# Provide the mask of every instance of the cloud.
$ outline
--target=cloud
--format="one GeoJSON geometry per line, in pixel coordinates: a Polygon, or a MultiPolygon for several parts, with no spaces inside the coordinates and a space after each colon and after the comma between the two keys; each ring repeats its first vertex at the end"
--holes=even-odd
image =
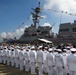
{"type": "Polygon", "coordinates": [[[75,13],[76,11],[76,6],[75,8],[76,4],[76,0],[45,0],[44,9],[50,9],[54,8],[58,9],[62,11],[66,11],[75,13]]]}
{"type": "Polygon", "coordinates": [[[17,37],[15,38],[19,39],[22,34],[23,34],[26,27],[29,27],[27,26],[23,27],[25,28],[16,29],[16,31],[15,32],[11,32],[5,33],[7,32],[2,32],[0,36],[0,43],[3,39],[4,38],[8,38],[6,37],[11,38],[17,37]]]}
{"type": "Polygon", "coordinates": [[[8,35],[4,32],[2,32],[1,35],[2,38],[6,38],[7,36],[8,35]]]}
{"type": "Polygon", "coordinates": [[[21,28],[19,29],[15,29],[17,30],[13,33],[8,33],[8,37],[10,34],[10,38],[12,38],[16,37],[18,40],[20,37],[24,32],[24,29],[26,28],[21,28]]]}
{"type": "Polygon", "coordinates": [[[1,42],[4,40],[2,39],[7,37],[7,34],[4,32],[2,32],[0,36],[0,42],[1,42]]]}

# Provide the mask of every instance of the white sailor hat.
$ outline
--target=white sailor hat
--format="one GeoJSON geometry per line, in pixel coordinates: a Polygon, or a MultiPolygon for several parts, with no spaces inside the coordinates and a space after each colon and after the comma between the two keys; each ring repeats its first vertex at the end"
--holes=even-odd
{"type": "Polygon", "coordinates": [[[25,49],[25,47],[22,47],[22,49],[25,49]]]}
{"type": "Polygon", "coordinates": [[[71,48],[71,51],[74,51],[72,52],[76,51],[76,48],[71,48]]]}
{"type": "Polygon", "coordinates": [[[63,49],[63,51],[67,51],[67,49],[63,49]]]}
{"type": "Polygon", "coordinates": [[[57,49],[58,52],[61,52],[61,49],[57,49]]]}
{"type": "Polygon", "coordinates": [[[39,46],[38,49],[42,48],[42,46],[39,46]]]}
{"type": "Polygon", "coordinates": [[[31,49],[35,49],[35,46],[32,46],[31,49]]]}
{"type": "Polygon", "coordinates": [[[49,47],[49,51],[52,51],[54,49],[50,48],[49,47]]]}
{"type": "Polygon", "coordinates": [[[70,46],[65,47],[68,49],[70,49],[70,46]]]}
{"type": "Polygon", "coordinates": [[[18,46],[14,47],[17,48],[21,48],[18,46]]]}
{"type": "Polygon", "coordinates": [[[45,47],[46,50],[48,47],[45,47]]]}

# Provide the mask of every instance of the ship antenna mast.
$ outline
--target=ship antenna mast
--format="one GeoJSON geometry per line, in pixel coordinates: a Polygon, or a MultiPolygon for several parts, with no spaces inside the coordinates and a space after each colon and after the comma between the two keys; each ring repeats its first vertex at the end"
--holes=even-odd
{"type": "Polygon", "coordinates": [[[34,8],[36,9],[32,8],[33,12],[31,12],[32,16],[33,20],[32,18],[35,28],[36,27],[38,23],[39,26],[39,21],[40,15],[39,17],[40,9],[40,3],[39,1],[38,7],[34,8]]]}

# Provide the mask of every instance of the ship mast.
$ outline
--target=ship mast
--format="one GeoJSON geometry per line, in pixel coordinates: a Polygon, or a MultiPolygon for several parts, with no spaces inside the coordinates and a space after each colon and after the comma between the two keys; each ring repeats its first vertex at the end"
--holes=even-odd
{"type": "Polygon", "coordinates": [[[39,21],[40,15],[39,17],[40,9],[40,3],[39,1],[38,7],[34,8],[36,9],[32,8],[33,12],[31,12],[32,16],[33,20],[32,18],[35,28],[36,27],[38,23],[39,26],[39,21]]]}

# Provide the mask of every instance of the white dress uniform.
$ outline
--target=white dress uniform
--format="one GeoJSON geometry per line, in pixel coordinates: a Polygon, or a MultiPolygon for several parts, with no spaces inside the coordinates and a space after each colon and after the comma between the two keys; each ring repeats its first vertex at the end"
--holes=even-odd
{"type": "Polygon", "coordinates": [[[44,72],[47,73],[47,67],[46,56],[49,52],[46,50],[43,51],[43,58],[44,56],[43,61],[44,65],[43,63],[44,72]]]}
{"type": "Polygon", "coordinates": [[[23,70],[24,62],[24,53],[22,49],[20,52],[19,50],[19,62],[20,70],[23,70]]]}
{"type": "MultiPolygon", "coordinates": [[[[43,63],[43,52],[44,51],[41,50],[37,51],[37,57],[38,69],[38,75],[43,75],[42,65],[43,63]]],[[[39,50],[41,47],[40,45],[39,50]]]]}
{"type": "Polygon", "coordinates": [[[52,49],[49,49],[50,52],[51,50],[51,53],[49,52],[46,56],[47,67],[49,67],[47,69],[48,75],[53,75],[53,70],[54,60],[53,53],[52,55],[52,49]]]}
{"type": "Polygon", "coordinates": [[[25,63],[24,64],[26,73],[27,72],[29,72],[29,51],[27,50],[25,51],[24,52],[24,61],[25,63]]]}
{"type": "MultiPolygon", "coordinates": [[[[56,72],[57,74],[55,75],[63,75],[63,69],[64,65],[63,58],[60,53],[59,53],[55,55],[55,62],[56,72]]],[[[59,48],[58,51],[61,51],[59,48]]]]}
{"type": "Polygon", "coordinates": [[[71,53],[70,48],[71,50],[70,46],[68,46],[66,47],[67,51],[66,49],[68,55],[71,53]]]}
{"type": "Polygon", "coordinates": [[[14,61],[15,55],[14,48],[11,48],[10,55],[11,62],[11,66],[14,66],[14,62],[16,61],[14,61]]]}
{"type": "Polygon", "coordinates": [[[2,63],[2,55],[3,51],[1,47],[0,52],[0,63],[2,63]]]}
{"type": "Polygon", "coordinates": [[[11,50],[9,48],[7,51],[7,65],[10,65],[10,59],[11,61],[10,57],[10,54],[11,50]]]}
{"type": "Polygon", "coordinates": [[[20,50],[19,49],[15,49],[15,67],[18,68],[19,66],[19,52],[20,50]]]}
{"type": "Polygon", "coordinates": [[[67,75],[68,72],[69,74],[67,63],[67,58],[68,54],[66,52],[66,49],[64,49],[65,52],[62,53],[64,64],[64,66],[63,75],[67,75]]]}
{"type": "MultiPolygon", "coordinates": [[[[70,71],[70,75],[76,75],[76,58],[75,54],[71,53],[67,58],[67,63],[69,71],[70,71]]],[[[72,48],[71,51],[76,51],[76,49],[72,48]]]]}
{"type": "Polygon", "coordinates": [[[7,49],[8,48],[4,47],[3,52],[3,64],[6,64],[7,56],[6,58],[7,54],[7,49]]]}
{"type": "MultiPolygon", "coordinates": [[[[35,53],[32,49],[29,54],[30,61],[31,69],[31,74],[35,74],[36,63],[35,65],[35,61],[36,62],[35,56],[36,58],[35,53]]],[[[34,47],[30,48],[33,49],[34,49],[34,47]]]]}
{"type": "MultiPolygon", "coordinates": [[[[59,54],[58,53],[57,49],[55,47],[53,50],[54,62],[55,65],[55,55],[59,54]]],[[[53,71],[54,75],[56,75],[56,66],[54,65],[53,71]]]]}
{"type": "Polygon", "coordinates": [[[54,56],[58,54],[57,49],[54,49],[53,54],[54,56]]]}

